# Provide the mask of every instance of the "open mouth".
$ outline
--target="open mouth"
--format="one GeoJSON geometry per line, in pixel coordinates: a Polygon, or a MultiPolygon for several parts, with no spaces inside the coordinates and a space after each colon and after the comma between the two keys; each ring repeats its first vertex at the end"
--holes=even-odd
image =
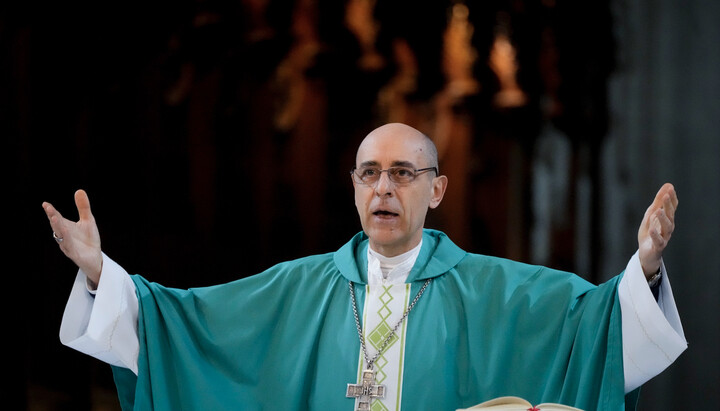
{"type": "Polygon", "coordinates": [[[373,211],[373,215],[380,217],[394,217],[398,216],[398,214],[385,210],[378,210],[374,212],[373,211]]]}

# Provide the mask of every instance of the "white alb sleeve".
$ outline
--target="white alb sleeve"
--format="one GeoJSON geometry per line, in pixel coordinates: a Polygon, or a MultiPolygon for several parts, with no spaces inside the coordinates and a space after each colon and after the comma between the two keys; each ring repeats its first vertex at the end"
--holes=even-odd
{"type": "Polygon", "coordinates": [[[60,339],[63,344],[112,365],[128,368],[137,374],[137,367],[139,347],[137,328],[138,310],[138,303],[135,286],[131,278],[124,269],[103,253],[103,268],[97,290],[94,294],[87,289],[86,276],[81,269],[77,275],[63,315],[60,331],[60,339]]]}
{"type": "Polygon", "coordinates": [[[641,266],[637,251],[630,260],[618,287],[618,293],[622,315],[623,358],[626,393],[632,391],[657,375],[674,362],[687,347],[687,343],[674,299],[668,275],[663,264],[661,264],[662,279],[658,300],[656,301],[649,287],[641,266]]]}

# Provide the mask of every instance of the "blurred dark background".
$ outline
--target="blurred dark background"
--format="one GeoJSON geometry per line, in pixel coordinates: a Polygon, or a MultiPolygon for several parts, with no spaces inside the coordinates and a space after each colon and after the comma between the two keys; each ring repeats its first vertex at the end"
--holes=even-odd
{"type": "Polygon", "coordinates": [[[464,249],[570,270],[598,284],[621,271],[636,248],[637,228],[657,189],[667,180],[674,183],[681,198],[676,232],[665,256],[690,348],[667,371],[644,386],[640,410],[716,409],[720,399],[720,130],[720,2],[714,1],[461,1],[270,0],[130,2],[5,2],[0,9],[0,129],[4,150],[5,259],[3,409],[24,410],[113,410],[118,408],[109,367],[59,344],[59,324],[76,269],[58,250],[40,205],[47,200],[74,220],[73,191],[87,189],[101,233],[104,251],[128,270],[169,286],[186,287],[216,284],[252,274],[286,259],[338,249],[359,229],[348,173],[359,141],[376,126],[393,120],[408,123],[432,137],[440,148],[440,170],[451,179],[445,202],[430,214],[427,226],[444,230],[464,249]]]}

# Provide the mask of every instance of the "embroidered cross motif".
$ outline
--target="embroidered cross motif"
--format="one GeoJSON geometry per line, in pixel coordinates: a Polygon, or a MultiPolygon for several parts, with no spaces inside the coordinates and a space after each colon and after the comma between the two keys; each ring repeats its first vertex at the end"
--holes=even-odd
{"type": "Polygon", "coordinates": [[[346,397],[358,399],[357,411],[370,410],[371,401],[375,398],[384,398],[385,394],[385,385],[375,384],[375,372],[371,369],[362,371],[362,380],[361,384],[347,384],[347,388],[346,397]]]}
{"type": "Polygon", "coordinates": [[[533,406],[533,407],[530,408],[526,411],[541,411],[540,408],[537,408],[533,406]]]}

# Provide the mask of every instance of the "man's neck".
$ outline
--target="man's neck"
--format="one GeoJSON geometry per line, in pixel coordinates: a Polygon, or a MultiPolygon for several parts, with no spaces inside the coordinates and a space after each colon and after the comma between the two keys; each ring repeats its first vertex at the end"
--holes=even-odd
{"type": "Polygon", "coordinates": [[[376,251],[370,246],[368,250],[369,263],[373,259],[377,260],[377,263],[384,279],[388,279],[389,276],[396,277],[396,274],[405,277],[399,282],[404,282],[416,259],[422,246],[422,240],[421,242],[413,248],[401,254],[390,257],[388,257],[376,251]],[[401,273],[395,273],[396,269],[403,272],[401,273]]]}

